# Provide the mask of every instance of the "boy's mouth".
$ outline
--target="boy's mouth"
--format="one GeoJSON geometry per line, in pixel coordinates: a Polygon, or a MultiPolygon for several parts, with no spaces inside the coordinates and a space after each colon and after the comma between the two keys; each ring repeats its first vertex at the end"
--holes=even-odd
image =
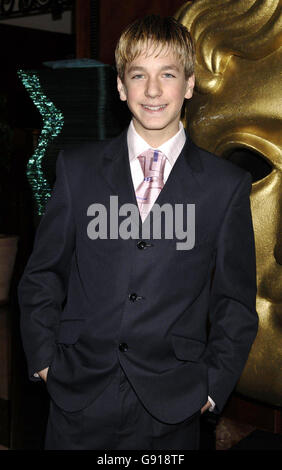
{"type": "Polygon", "coordinates": [[[152,112],[156,112],[161,111],[165,109],[167,105],[166,104],[162,105],[146,105],[142,104],[142,107],[147,110],[152,112]]]}

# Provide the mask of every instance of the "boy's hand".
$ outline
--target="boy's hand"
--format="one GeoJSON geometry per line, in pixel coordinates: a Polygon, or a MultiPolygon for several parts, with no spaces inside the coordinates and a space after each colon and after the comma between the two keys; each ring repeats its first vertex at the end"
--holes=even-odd
{"type": "Polygon", "coordinates": [[[212,406],[209,400],[208,400],[206,404],[201,408],[201,414],[202,414],[206,411],[212,406]]]}
{"type": "Polygon", "coordinates": [[[49,367],[48,367],[44,369],[39,372],[38,373],[38,374],[43,381],[44,379],[45,384],[47,380],[47,378],[49,367]]]}

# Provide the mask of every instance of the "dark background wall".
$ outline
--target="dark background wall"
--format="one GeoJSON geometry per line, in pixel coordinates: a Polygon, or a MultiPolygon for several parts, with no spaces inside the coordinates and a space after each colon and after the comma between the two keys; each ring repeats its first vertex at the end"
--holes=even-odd
{"type": "Polygon", "coordinates": [[[133,0],[120,2],[119,0],[76,0],[75,28],[76,32],[76,56],[81,58],[84,57],[93,57],[107,64],[114,64],[114,51],[116,43],[123,29],[137,18],[150,14],[158,14],[164,16],[173,16],[180,7],[186,3],[184,0],[133,0]]]}
{"type": "Polygon", "coordinates": [[[113,63],[114,59],[114,53],[115,45],[123,29],[137,18],[142,17],[148,14],[159,14],[163,16],[173,16],[180,7],[186,2],[182,0],[132,0],[128,1],[110,0],[102,0],[100,3],[100,21],[99,44],[99,56],[101,61],[107,63],[113,63]]]}

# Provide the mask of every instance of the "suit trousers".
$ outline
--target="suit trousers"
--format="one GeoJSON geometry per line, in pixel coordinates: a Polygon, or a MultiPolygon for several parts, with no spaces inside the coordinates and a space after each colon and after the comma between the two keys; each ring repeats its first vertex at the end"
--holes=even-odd
{"type": "Polygon", "coordinates": [[[123,371],[120,367],[118,372],[106,388],[90,405],[83,409],[75,412],[67,412],[61,409],[51,400],[45,442],[45,450],[198,450],[200,437],[200,412],[178,424],[166,424],[153,417],[144,407],[123,371]]]}

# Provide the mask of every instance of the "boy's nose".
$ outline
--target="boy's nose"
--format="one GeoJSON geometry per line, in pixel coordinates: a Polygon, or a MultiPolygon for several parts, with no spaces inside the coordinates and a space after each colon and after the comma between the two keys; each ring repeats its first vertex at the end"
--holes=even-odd
{"type": "Polygon", "coordinates": [[[151,79],[147,81],[147,82],[145,90],[145,94],[147,97],[154,98],[160,96],[162,93],[161,87],[159,82],[155,79],[151,79]]]}

